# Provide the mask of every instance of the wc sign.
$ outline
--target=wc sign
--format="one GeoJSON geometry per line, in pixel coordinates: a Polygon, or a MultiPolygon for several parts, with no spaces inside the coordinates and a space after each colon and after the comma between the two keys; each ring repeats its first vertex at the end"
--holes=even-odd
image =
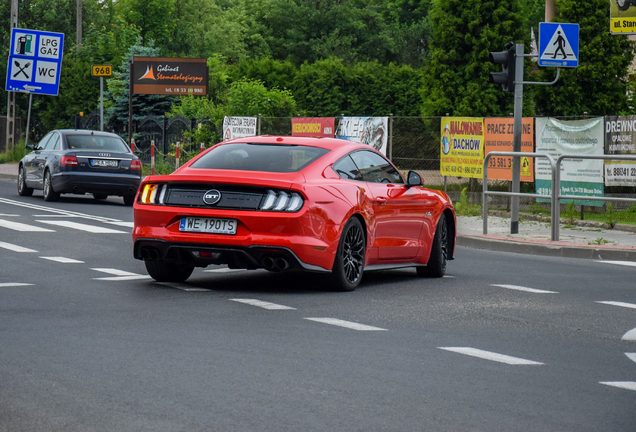
{"type": "Polygon", "coordinates": [[[9,54],[5,91],[11,91],[58,96],[64,38],[65,34],[13,28],[9,54]]]}

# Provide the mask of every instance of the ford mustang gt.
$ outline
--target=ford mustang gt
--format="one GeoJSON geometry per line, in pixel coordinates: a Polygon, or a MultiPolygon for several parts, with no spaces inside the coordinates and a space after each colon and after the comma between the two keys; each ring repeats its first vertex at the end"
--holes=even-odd
{"type": "Polygon", "coordinates": [[[453,259],[456,234],[456,220],[452,202],[444,192],[424,188],[420,175],[412,171],[404,177],[388,159],[368,145],[333,138],[306,138],[279,136],[260,136],[225,141],[207,150],[170,175],[149,176],[142,181],[134,206],[133,257],[144,261],[148,274],[157,281],[183,282],[192,274],[194,268],[225,264],[230,268],[317,272],[327,273],[336,289],[350,291],[359,285],[364,271],[415,266],[418,276],[442,277],[446,270],[447,260],[453,259]]]}

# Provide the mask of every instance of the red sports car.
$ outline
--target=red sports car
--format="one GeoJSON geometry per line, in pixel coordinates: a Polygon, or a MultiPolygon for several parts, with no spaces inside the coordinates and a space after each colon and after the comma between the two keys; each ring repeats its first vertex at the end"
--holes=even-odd
{"type": "Polygon", "coordinates": [[[230,268],[249,269],[263,268],[272,271],[299,271],[328,273],[336,289],[349,291],[357,287],[365,270],[416,267],[418,276],[440,277],[445,273],[447,260],[453,259],[456,234],[456,221],[452,202],[444,192],[424,188],[421,177],[411,170],[405,178],[383,155],[367,145],[331,138],[305,138],[281,136],[260,136],[225,141],[207,150],[170,175],[147,177],[141,184],[134,207],[134,258],[144,260],[149,275],[157,281],[184,282],[197,266],[226,265],[230,268]]]}

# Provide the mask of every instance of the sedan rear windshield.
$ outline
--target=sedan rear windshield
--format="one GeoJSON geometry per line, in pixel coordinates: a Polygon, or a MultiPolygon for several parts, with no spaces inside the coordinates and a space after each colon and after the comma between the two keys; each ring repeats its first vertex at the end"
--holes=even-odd
{"type": "Polygon", "coordinates": [[[214,148],[192,164],[191,168],[208,169],[218,169],[273,172],[296,172],[303,169],[330,151],[322,148],[296,145],[234,143],[230,144],[220,145],[214,148]]]}
{"type": "Polygon", "coordinates": [[[68,149],[84,150],[110,151],[115,152],[129,152],[128,148],[124,142],[118,137],[91,135],[67,135],[66,138],[68,149]]]}

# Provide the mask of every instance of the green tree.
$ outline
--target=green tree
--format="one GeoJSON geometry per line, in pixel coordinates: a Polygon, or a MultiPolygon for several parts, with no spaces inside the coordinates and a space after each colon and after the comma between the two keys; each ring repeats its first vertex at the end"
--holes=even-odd
{"type": "Polygon", "coordinates": [[[122,16],[126,17],[126,20],[140,29],[143,44],[147,45],[151,40],[155,42],[160,51],[162,47],[166,47],[169,43],[176,25],[175,14],[176,0],[118,0],[115,4],[116,11],[122,16]]]}
{"type": "MultiPolygon", "coordinates": [[[[580,28],[579,39],[579,67],[571,69],[561,69],[561,75],[556,85],[537,89],[535,99],[537,114],[547,116],[566,116],[583,115],[584,111],[592,115],[614,115],[633,112],[629,105],[629,69],[634,57],[634,43],[628,40],[627,36],[613,35],[609,34],[608,3],[603,0],[592,0],[584,2],[569,0],[557,1],[557,15],[554,22],[579,23],[580,28]]],[[[553,81],[556,72],[554,68],[542,68],[542,76],[545,81],[553,81]]]]}
{"type": "Polygon", "coordinates": [[[423,84],[421,93],[423,101],[421,113],[425,116],[436,116],[448,114],[459,116],[507,115],[513,109],[513,99],[510,93],[502,91],[500,86],[488,83],[489,73],[499,68],[489,62],[489,52],[502,50],[507,42],[528,42],[530,30],[525,28],[526,23],[517,0],[502,0],[497,2],[482,0],[468,2],[461,0],[434,0],[429,16],[432,27],[432,38],[428,61],[423,72],[423,84]]]}

